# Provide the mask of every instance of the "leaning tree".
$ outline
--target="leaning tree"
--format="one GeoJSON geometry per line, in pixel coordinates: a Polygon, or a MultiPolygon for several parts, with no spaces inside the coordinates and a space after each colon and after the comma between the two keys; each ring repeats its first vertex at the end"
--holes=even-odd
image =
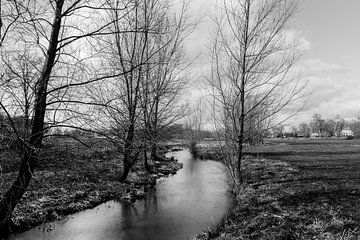
{"type": "MultiPolygon", "coordinates": [[[[66,1],[62,0],[47,1],[27,0],[20,1],[14,0],[10,1],[1,1],[0,16],[0,77],[1,93],[0,106],[3,124],[15,139],[21,162],[19,167],[18,174],[0,200],[0,235],[4,235],[11,230],[11,220],[14,209],[26,191],[35,172],[45,134],[52,127],[60,125],[74,125],[72,114],[84,114],[79,106],[88,104],[76,94],[84,85],[92,83],[108,77],[101,72],[93,70],[98,66],[93,66],[94,58],[92,51],[92,40],[94,36],[114,34],[114,31],[107,31],[107,27],[111,22],[101,21],[103,14],[110,10],[105,6],[106,0],[91,1],[87,0],[66,1]],[[19,109],[23,109],[28,134],[22,136],[14,119],[19,112],[19,109]]],[[[123,13],[117,17],[122,18],[133,5],[130,0],[119,7],[123,13]]],[[[125,32],[130,30],[120,30],[125,32]]]]}

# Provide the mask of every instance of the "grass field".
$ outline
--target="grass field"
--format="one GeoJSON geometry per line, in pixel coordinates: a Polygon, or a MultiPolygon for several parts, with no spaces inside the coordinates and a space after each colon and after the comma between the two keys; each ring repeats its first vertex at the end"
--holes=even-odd
{"type": "Polygon", "coordinates": [[[338,188],[341,188],[344,184],[347,186],[360,186],[360,140],[289,140],[268,141],[266,145],[252,148],[251,152],[268,159],[272,159],[284,161],[290,164],[300,170],[296,179],[302,182],[308,182],[321,181],[338,188]]]}
{"type": "MultiPolygon", "coordinates": [[[[13,229],[15,232],[22,231],[49,221],[61,219],[67,215],[73,213],[95,206],[106,201],[114,199],[131,201],[144,196],[147,188],[154,184],[156,179],[160,177],[175,173],[181,166],[177,161],[163,160],[165,161],[150,162],[153,173],[148,173],[144,170],[142,162],[139,161],[133,168],[133,170],[125,183],[120,183],[119,178],[122,167],[121,156],[102,145],[93,145],[92,148],[86,148],[74,141],[68,140],[67,142],[63,141],[54,148],[53,146],[42,151],[36,170],[28,190],[15,209],[13,216],[13,220],[14,224],[13,229]]],[[[20,162],[19,156],[14,151],[2,151],[0,154],[0,195],[1,197],[13,182],[17,175],[17,169],[20,162]]],[[[43,227],[50,227],[46,223],[43,227]]]]}
{"type": "Polygon", "coordinates": [[[221,239],[330,239],[360,239],[360,140],[307,140],[288,140],[268,140],[265,145],[251,148],[248,153],[255,157],[248,158],[244,171],[248,184],[240,189],[237,197],[239,201],[237,206],[221,226],[212,233],[214,238],[221,239]]]}

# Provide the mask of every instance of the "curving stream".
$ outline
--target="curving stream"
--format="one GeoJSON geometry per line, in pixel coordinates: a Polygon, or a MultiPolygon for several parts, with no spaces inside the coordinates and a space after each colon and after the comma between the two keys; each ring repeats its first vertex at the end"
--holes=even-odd
{"type": "Polygon", "coordinates": [[[185,165],[176,175],[160,180],[161,183],[157,185],[157,190],[150,193],[147,198],[137,201],[133,205],[111,201],[89,210],[72,215],[65,221],[55,222],[51,224],[52,231],[44,231],[40,228],[35,228],[27,232],[10,236],[10,240],[18,240],[22,239],[31,240],[43,240],[47,239],[56,240],[64,239],[73,240],[147,240],[190,239],[204,229],[219,222],[231,206],[232,202],[230,197],[226,194],[225,171],[220,163],[212,161],[204,161],[193,159],[187,150],[167,154],[173,156],[185,165]]]}

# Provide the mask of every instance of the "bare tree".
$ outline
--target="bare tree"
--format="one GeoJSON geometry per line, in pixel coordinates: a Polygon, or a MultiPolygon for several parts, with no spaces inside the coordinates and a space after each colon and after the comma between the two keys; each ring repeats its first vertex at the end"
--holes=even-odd
{"type": "Polygon", "coordinates": [[[300,126],[298,127],[299,131],[302,135],[306,137],[310,137],[311,129],[309,125],[310,124],[308,124],[304,122],[298,125],[300,126]]]}
{"type": "MultiPolygon", "coordinates": [[[[4,235],[11,230],[11,217],[14,209],[27,189],[34,173],[45,134],[49,127],[71,122],[72,118],[67,113],[79,113],[78,103],[87,105],[84,101],[74,100],[76,92],[80,87],[107,77],[101,73],[93,74],[90,58],[92,46],[91,41],[92,37],[102,35],[109,35],[114,33],[108,31],[107,26],[112,23],[105,22],[101,25],[93,24],[109,9],[104,7],[104,2],[83,0],[71,1],[58,0],[54,1],[39,1],[33,0],[19,1],[6,1],[1,7],[1,14],[2,24],[1,28],[0,51],[8,53],[23,52],[30,45],[32,53],[38,57],[34,62],[42,61],[41,68],[37,69],[38,73],[34,74],[27,66],[38,67],[32,60],[24,55],[17,67],[14,62],[8,63],[7,59],[12,61],[13,57],[4,58],[5,54],[1,54],[1,64],[7,66],[0,71],[6,70],[16,76],[10,82],[25,80],[22,89],[28,93],[32,92],[34,97],[18,95],[6,88],[2,88],[0,104],[1,110],[4,114],[7,122],[14,132],[19,148],[19,153],[21,160],[17,178],[1,199],[0,204],[0,235],[4,235]],[[30,134],[27,139],[22,138],[13,120],[13,116],[16,112],[12,99],[23,98],[27,116],[31,114],[30,134]],[[24,65],[26,71],[20,74],[24,65]],[[29,76],[36,78],[30,81],[29,76]],[[27,102],[32,97],[32,102],[27,102]]],[[[9,83],[6,79],[6,74],[1,71],[1,82],[10,87],[9,83]]],[[[125,14],[129,4],[118,6],[124,11],[120,18],[125,14]]]]}
{"type": "Polygon", "coordinates": [[[147,56],[152,55],[148,60],[145,75],[143,79],[143,96],[142,101],[144,118],[143,120],[146,131],[146,137],[151,145],[151,159],[155,160],[158,158],[157,153],[157,146],[163,135],[162,131],[186,115],[186,109],[187,105],[179,103],[181,93],[187,84],[188,78],[185,71],[189,65],[185,61],[185,55],[183,45],[185,39],[194,29],[197,24],[189,23],[188,8],[188,2],[182,1],[180,10],[176,14],[172,12],[169,1],[164,1],[162,12],[158,18],[156,32],[159,33],[152,36],[149,43],[151,50],[150,54],[147,48],[147,56]]]}
{"type": "Polygon", "coordinates": [[[243,146],[248,140],[250,131],[259,128],[267,129],[270,122],[287,106],[298,97],[303,87],[292,77],[291,70],[298,58],[297,46],[290,38],[285,26],[297,9],[296,1],[271,0],[271,1],[234,0],[230,1],[223,1],[221,17],[214,17],[217,28],[211,52],[212,62],[212,68],[211,75],[208,79],[213,91],[215,121],[229,154],[227,154],[233,161],[238,182],[243,183],[241,171],[243,155],[243,146]]]}
{"type": "Polygon", "coordinates": [[[338,115],[335,118],[335,136],[340,137],[341,133],[345,127],[346,125],[346,121],[338,115]]]}
{"type": "MultiPolygon", "coordinates": [[[[9,190],[5,194],[0,204],[0,233],[7,233],[10,229],[11,218],[13,210],[26,190],[28,186],[35,168],[37,157],[38,159],[38,149],[40,148],[43,137],[42,131],[43,132],[46,102],[46,94],[52,68],[55,62],[57,43],[58,45],[58,39],[61,26],[61,18],[63,3],[63,1],[57,1],[52,25],[51,36],[49,43],[48,51],[42,72],[37,82],[37,88],[34,106],[33,123],[31,129],[31,136],[28,142],[20,142],[22,146],[22,162],[19,171],[19,175],[9,190]]],[[[10,114],[1,102],[1,106],[8,116],[10,122],[11,122],[11,118],[10,114]]],[[[20,141],[20,137],[17,139],[20,141]]]]}
{"type": "MultiPolygon", "coordinates": [[[[97,110],[103,121],[100,127],[112,130],[107,132],[107,138],[122,155],[123,169],[119,181],[125,181],[132,167],[138,158],[140,153],[144,152],[145,166],[147,166],[147,156],[148,144],[152,145],[152,157],[156,158],[156,149],[157,143],[161,138],[160,132],[167,126],[173,123],[182,116],[183,106],[178,103],[179,95],[186,82],[183,74],[184,68],[184,58],[182,46],[184,39],[188,33],[186,6],[185,1],[180,13],[175,13],[169,1],[152,0],[140,1],[135,1],[135,6],[121,21],[117,21],[111,26],[115,29],[134,29],[134,31],[123,34],[118,34],[99,39],[99,50],[105,60],[104,65],[109,72],[125,72],[121,75],[107,80],[89,90],[95,102],[100,103],[106,107],[98,106],[97,110]]],[[[115,9],[108,17],[112,19],[117,17],[118,13],[115,9]]],[[[115,4],[112,8],[117,9],[115,4]]]]}
{"type": "MultiPolygon", "coordinates": [[[[154,27],[155,22],[151,21],[154,13],[155,8],[154,4],[159,1],[142,1],[138,0],[134,2],[134,7],[128,12],[127,16],[118,21],[113,21],[113,25],[110,26],[115,32],[122,28],[134,30],[125,34],[116,34],[99,39],[99,47],[98,51],[102,53],[102,57],[104,60],[104,68],[111,72],[124,72],[124,75],[118,75],[103,82],[96,87],[90,90],[94,101],[104,105],[97,108],[98,114],[103,119],[101,127],[110,129],[109,133],[107,137],[118,151],[122,154],[123,169],[120,177],[120,181],[125,181],[129,173],[131,168],[137,159],[141,151],[141,141],[139,130],[141,129],[139,121],[141,113],[141,104],[142,84],[149,57],[149,39],[154,27]]],[[[124,2],[120,0],[109,3],[112,10],[107,17],[111,19],[118,19],[118,15],[122,13],[116,7],[124,2]]]]}
{"type": "Polygon", "coordinates": [[[191,106],[190,114],[189,115],[186,119],[185,124],[186,137],[188,141],[188,145],[191,153],[194,157],[196,157],[198,153],[198,146],[197,146],[201,140],[201,129],[203,124],[204,112],[203,103],[202,99],[199,99],[196,103],[191,106]]]}
{"type": "Polygon", "coordinates": [[[318,137],[322,137],[323,133],[325,129],[325,120],[323,119],[322,118],[321,114],[314,114],[313,117],[312,121],[310,123],[311,129],[313,133],[317,133],[318,135],[318,137]]]}

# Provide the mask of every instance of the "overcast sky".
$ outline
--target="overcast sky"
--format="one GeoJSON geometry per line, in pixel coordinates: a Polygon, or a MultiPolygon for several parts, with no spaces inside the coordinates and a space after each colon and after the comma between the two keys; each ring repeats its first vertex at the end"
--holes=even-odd
{"type": "MultiPolygon", "coordinates": [[[[297,124],[304,121],[309,122],[313,114],[319,113],[325,118],[332,118],[338,115],[347,119],[356,118],[360,113],[360,17],[360,0],[348,0],[344,1],[336,0],[301,0],[300,10],[290,23],[289,28],[297,32],[306,46],[303,56],[299,63],[304,69],[303,73],[309,81],[306,92],[309,96],[306,107],[303,112],[288,122],[297,125],[297,124]]],[[[204,17],[203,22],[189,40],[187,48],[191,54],[202,53],[196,65],[196,72],[206,68],[208,60],[205,53],[209,42],[209,30],[211,26],[210,20],[204,17]]],[[[194,0],[193,11],[203,16],[212,9],[215,0],[194,0]]],[[[198,95],[197,91],[201,92],[201,89],[193,91],[193,95],[198,95]]]]}

